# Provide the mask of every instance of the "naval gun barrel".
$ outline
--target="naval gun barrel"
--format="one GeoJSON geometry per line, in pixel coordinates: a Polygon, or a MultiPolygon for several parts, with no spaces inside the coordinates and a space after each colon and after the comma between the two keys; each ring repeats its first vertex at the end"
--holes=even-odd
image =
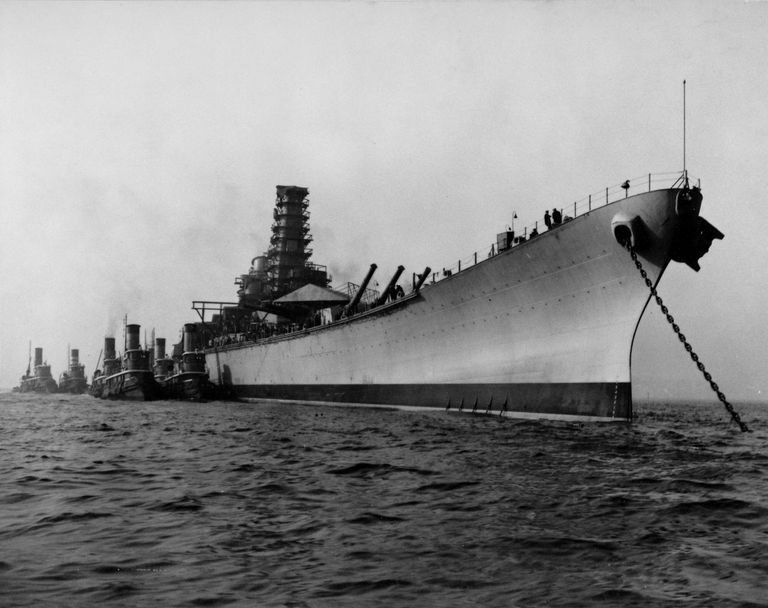
{"type": "Polygon", "coordinates": [[[363,296],[368,284],[377,268],[376,264],[372,262],[368,272],[351,302],[346,306],[345,311],[346,314],[351,314],[359,303],[363,296]]]}
{"type": "Polygon", "coordinates": [[[417,275],[418,279],[414,287],[414,292],[418,292],[426,279],[431,273],[431,269],[428,265],[424,271],[421,275],[417,275]]]}
{"type": "Polygon", "coordinates": [[[404,266],[399,265],[395,273],[386,288],[376,301],[374,306],[378,306],[384,304],[389,296],[396,282],[404,270],[404,266]]]}

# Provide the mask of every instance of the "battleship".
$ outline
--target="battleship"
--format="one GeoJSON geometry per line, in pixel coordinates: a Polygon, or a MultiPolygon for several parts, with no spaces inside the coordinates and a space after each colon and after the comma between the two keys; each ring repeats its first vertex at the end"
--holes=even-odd
{"type": "Polygon", "coordinates": [[[568,420],[623,421],[632,420],[631,350],[637,328],[651,297],[648,285],[656,286],[671,261],[699,270],[699,259],[722,234],[700,215],[702,193],[685,172],[644,178],[630,194],[630,181],[605,190],[605,199],[596,196],[546,215],[547,226],[517,235],[512,229],[501,232],[487,254],[478,253],[451,270],[413,272],[407,292],[399,282],[405,268],[399,266],[381,293],[368,288],[375,263],[360,285],[348,284],[346,289],[330,289],[327,268],[310,262],[309,189],[296,186],[278,186],[269,249],[252,260],[250,270],[235,281],[239,286],[237,302],[194,301],[192,306],[199,316],[200,338],[211,380],[244,399],[404,408],[436,408],[568,420]],[[638,263],[646,274],[647,284],[639,277],[638,263]]]}
{"type": "Polygon", "coordinates": [[[34,369],[31,369],[31,346],[27,369],[24,375],[21,377],[19,386],[13,388],[14,392],[24,392],[55,393],[58,389],[57,383],[53,378],[51,372],[51,366],[43,360],[43,348],[35,347],[34,369]]]}

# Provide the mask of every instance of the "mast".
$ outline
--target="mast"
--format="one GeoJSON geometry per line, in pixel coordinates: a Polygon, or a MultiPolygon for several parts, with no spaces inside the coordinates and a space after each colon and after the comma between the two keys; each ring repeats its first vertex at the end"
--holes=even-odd
{"type": "Polygon", "coordinates": [[[97,359],[96,365],[94,369],[94,375],[92,375],[92,379],[95,374],[95,372],[98,368],[99,364],[101,360],[102,355],[104,351],[101,349],[99,355],[97,359]]]}
{"type": "Polygon", "coordinates": [[[688,186],[688,180],[686,162],[686,81],[684,78],[683,83],[683,170],[684,184],[687,189],[688,186]]]}

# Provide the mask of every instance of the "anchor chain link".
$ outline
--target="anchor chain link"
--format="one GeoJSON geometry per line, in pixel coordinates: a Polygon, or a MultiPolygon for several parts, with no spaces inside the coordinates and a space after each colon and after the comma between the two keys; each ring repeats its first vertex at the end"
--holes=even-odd
{"type": "Polygon", "coordinates": [[[712,378],[711,374],[707,370],[678,326],[657,291],[633,248],[627,243],[627,248],[646,285],[666,319],[703,376],[731,416],[732,420],[736,422],[742,432],[749,432],[747,425],[742,420],[712,378]]]}

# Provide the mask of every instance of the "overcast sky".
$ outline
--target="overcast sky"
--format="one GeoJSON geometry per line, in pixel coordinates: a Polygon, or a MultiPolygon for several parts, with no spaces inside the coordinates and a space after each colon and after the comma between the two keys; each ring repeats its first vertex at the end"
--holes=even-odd
{"type": "MultiPolygon", "coordinates": [[[[541,221],[544,209],[564,205],[635,176],[683,169],[682,80],[687,79],[687,168],[702,183],[704,216],[726,235],[703,259],[700,273],[673,263],[660,285],[661,296],[723,391],[732,399],[763,399],[768,389],[768,266],[766,262],[768,131],[768,2],[584,2],[1,2],[0,16],[0,387],[14,386],[26,368],[28,342],[43,348],[56,378],[66,367],[67,346],[79,349],[88,374],[92,373],[106,333],[120,336],[122,317],[176,343],[182,323],[196,320],[192,300],[235,300],[234,280],[268,244],[277,183],[309,187],[314,262],[327,265],[335,284],[360,281],[371,262],[377,263],[382,282],[402,263],[408,273],[451,265],[487,248],[516,212],[518,228],[541,221]]],[[[707,397],[712,393],[661,316],[652,308],[640,324],[633,363],[635,394],[640,397],[707,397]]]]}

